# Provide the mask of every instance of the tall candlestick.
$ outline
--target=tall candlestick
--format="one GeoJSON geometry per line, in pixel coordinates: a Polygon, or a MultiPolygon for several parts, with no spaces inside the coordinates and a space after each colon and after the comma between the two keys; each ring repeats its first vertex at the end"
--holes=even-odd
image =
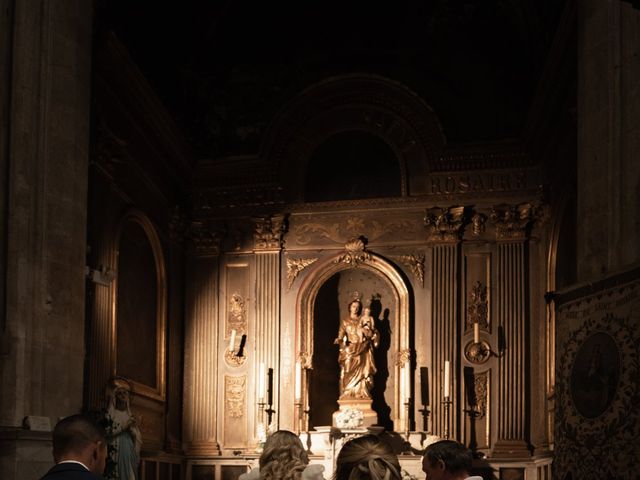
{"type": "Polygon", "coordinates": [[[235,348],[236,330],[232,328],[229,341],[229,350],[232,354],[234,352],[235,348]]]}
{"type": "Polygon", "coordinates": [[[475,344],[478,344],[479,342],[479,323],[475,322],[474,324],[473,322],[473,340],[475,344]]]}
{"type": "Polygon", "coordinates": [[[449,360],[445,360],[444,367],[444,396],[447,400],[448,399],[450,395],[450,364],[449,360]]]}
{"type": "Polygon", "coordinates": [[[420,369],[421,403],[423,405],[429,405],[428,384],[428,367],[420,367],[420,369]]]}
{"type": "Polygon", "coordinates": [[[411,396],[410,394],[411,392],[411,372],[410,365],[411,364],[407,363],[404,368],[405,372],[404,373],[404,379],[405,387],[404,385],[405,393],[405,397],[406,401],[409,401],[411,396]]]}
{"type": "Polygon", "coordinates": [[[272,405],[273,403],[273,368],[268,368],[268,388],[267,393],[268,401],[268,405],[272,405]]]}
{"type": "Polygon", "coordinates": [[[302,374],[301,370],[301,366],[300,362],[296,362],[295,367],[295,398],[297,401],[301,399],[302,396],[301,391],[302,390],[301,379],[302,374]]]}
{"type": "Polygon", "coordinates": [[[262,403],[265,398],[265,390],[266,370],[265,363],[261,362],[259,365],[258,380],[258,397],[262,403]]]}

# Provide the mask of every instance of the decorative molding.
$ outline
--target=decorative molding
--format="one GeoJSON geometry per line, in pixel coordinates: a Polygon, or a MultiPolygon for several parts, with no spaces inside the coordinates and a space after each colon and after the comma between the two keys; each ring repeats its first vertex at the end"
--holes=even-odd
{"type": "Polygon", "coordinates": [[[366,239],[362,236],[350,239],[345,245],[345,252],[336,259],[333,263],[344,263],[355,267],[364,262],[369,261],[373,261],[371,254],[366,251],[366,239]]]}
{"type": "Polygon", "coordinates": [[[489,371],[485,371],[485,372],[474,374],[474,393],[475,393],[477,418],[484,418],[488,415],[489,383],[489,371]]]}
{"type": "Polygon", "coordinates": [[[221,245],[224,233],[221,229],[214,229],[209,225],[202,221],[192,221],[186,233],[186,237],[191,241],[196,255],[203,257],[218,256],[221,251],[221,245]]]}
{"type": "Polygon", "coordinates": [[[239,367],[243,365],[246,361],[246,355],[239,356],[236,352],[232,352],[227,348],[224,353],[224,359],[226,364],[231,367],[239,367]]]}
{"type": "Polygon", "coordinates": [[[477,237],[481,235],[485,231],[486,225],[487,216],[483,214],[475,211],[471,218],[472,230],[472,234],[477,237]]]}
{"type": "Polygon", "coordinates": [[[294,227],[293,232],[295,242],[299,245],[306,245],[311,244],[314,234],[318,240],[324,238],[336,243],[345,243],[362,232],[366,232],[368,241],[376,241],[386,235],[397,235],[398,232],[417,232],[416,221],[410,218],[394,218],[387,220],[372,220],[359,217],[350,217],[343,221],[328,221],[324,223],[316,222],[308,222],[294,227]]]}
{"type": "Polygon", "coordinates": [[[489,331],[488,312],[487,287],[479,281],[476,281],[469,295],[470,299],[467,307],[466,330],[467,331],[473,330],[473,324],[478,323],[480,328],[486,331],[489,331]]]}
{"type": "Polygon", "coordinates": [[[247,333],[247,317],[246,313],[247,311],[245,299],[240,293],[234,292],[229,298],[227,305],[227,319],[225,333],[225,339],[229,338],[231,334],[231,330],[236,330],[237,335],[243,335],[247,333]]]}
{"type": "Polygon", "coordinates": [[[286,228],[285,219],[285,215],[279,214],[277,215],[273,215],[254,218],[255,225],[254,238],[255,243],[254,248],[256,251],[265,250],[279,250],[282,246],[282,241],[286,228]]]}
{"type": "Polygon", "coordinates": [[[527,233],[527,229],[534,219],[534,209],[531,203],[526,202],[516,205],[500,204],[493,207],[491,212],[490,219],[494,223],[496,231],[496,237],[499,239],[508,239],[512,238],[519,239],[525,238],[527,233]]]}
{"type": "Polygon", "coordinates": [[[246,376],[230,376],[226,375],[225,380],[226,414],[232,418],[242,418],[245,413],[246,380],[246,376]]]}
{"type": "Polygon", "coordinates": [[[405,254],[403,255],[395,256],[395,258],[410,269],[415,278],[419,280],[421,286],[424,287],[424,268],[425,254],[405,254]]]}
{"type": "Polygon", "coordinates": [[[314,258],[304,259],[300,258],[298,259],[286,258],[287,274],[287,290],[291,290],[293,284],[299,273],[303,271],[304,269],[318,260],[318,258],[314,258]]]}
{"type": "Polygon", "coordinates": [[[409,364],[411,357],[411,350],[409,349],[402,349],[397,352],[396,357],[396,366],[401,367],[401,368],[408,364],[409,364]]]}
{"type": "Polygon", "coordinates": [[[453,206],[448,208],[434,207],[427,209],[424,219],[424,223],[428,230],[428,240],[438,242],[457,242],[461,238],[465,207],[463,206],[453,206]]]}

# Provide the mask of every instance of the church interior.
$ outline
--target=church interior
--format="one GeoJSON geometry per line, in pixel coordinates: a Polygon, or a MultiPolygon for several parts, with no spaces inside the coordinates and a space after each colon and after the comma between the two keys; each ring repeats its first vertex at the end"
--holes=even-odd
{"type": "Polygon", "coordinates": [[[298,433],[313,463],[322,464],[329,479],[341,441],[367,431],[383,436],[394,446],[408,479],[422,479],[421,451],[438,437],[458,440],[474,451],[474,474],[490,479],[521,480],[637,478],[640,421],[640,3],[628,0],[453,0],[376,2],[297,2],[101,0],[0,0],[0,180],[0,471],[3,479],[38,479],[51,467],[51,429],[58,419],[81,411],[105,419],[118,389],[127,391],[126,412],[136,420],[140,458],[135,478],[146,480],[232,480],[256,465],[265,436],[276,428],[298,433]]]}

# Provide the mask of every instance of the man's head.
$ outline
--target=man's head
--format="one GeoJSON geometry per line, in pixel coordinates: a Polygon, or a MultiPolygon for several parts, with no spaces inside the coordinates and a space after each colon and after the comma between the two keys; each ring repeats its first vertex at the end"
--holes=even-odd
{"type": "Polygon", "coordinates": [[[455,441],[449,440],[443,440],[432,444],[427,447],[422,461],[423,469],[426,475],[426,480],[445,480],[461,478],[466,478],[471,468],[473,457],[471,451],[463,445],[455,441]]]}
{"type": "Polygon", "coordinates": [[[100,475],[104,472],[107,454],[107,449],[104,431],[86,416],[79,414],[64,418],[57,423],[53,432],[53,456],[56,464],[69,459],[81,462],[94,474],[100,475]]]}

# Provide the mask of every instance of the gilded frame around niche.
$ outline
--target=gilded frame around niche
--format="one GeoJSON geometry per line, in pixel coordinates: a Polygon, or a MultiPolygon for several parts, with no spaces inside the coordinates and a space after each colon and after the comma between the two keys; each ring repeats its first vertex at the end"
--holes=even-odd
{"type": "MultiPolygon", "coordinates": [[[[129,379],[134,389],[134,393],[153,399],[164,401],[166,397],[166,390],[165,378],[166,364],[165,359],[166,355],[165,346],[166,332],[167,298],[166,276],[162,246],[154,226],[148,217],[142,212],[136,209],[130,209],[119,221],[114,239],[114,252],[113,265],[117,269],[121,238],[126,225],[132,222],[140,226],[145,233],[151,247],[155,263],[157,282],[156,311],[156,356],[155,363],[156,385],[148,385],[129,379]]],[[[111,360],[110,371],[112,377],[118,376],[117,367],[117,298],[118,280],[117,276],[111,284],[111,333],[110,356],[111,360]]]]}

